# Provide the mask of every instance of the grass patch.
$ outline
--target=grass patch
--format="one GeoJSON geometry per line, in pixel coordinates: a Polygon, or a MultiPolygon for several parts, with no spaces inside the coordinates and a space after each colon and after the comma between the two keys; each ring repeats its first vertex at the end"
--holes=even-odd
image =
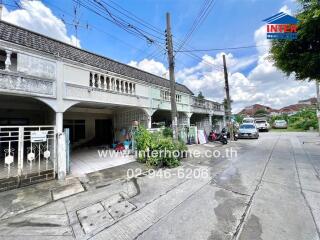
{"type": "Polygon", "coordinates": [[[272,132],[308,132],[305,130],[301,129],[297,129],[290,127],[286,128],[288,129],[275,129],[273,128],[269,130],[272,132]]]}

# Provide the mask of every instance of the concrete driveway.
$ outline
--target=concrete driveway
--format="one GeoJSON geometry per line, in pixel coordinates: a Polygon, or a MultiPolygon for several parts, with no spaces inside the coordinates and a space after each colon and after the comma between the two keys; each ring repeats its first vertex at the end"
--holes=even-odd
{"type": "Polygon", "coordinates": [[[121,179],[111,181],[103,172],[88,177],[88,181],[84,184],[86,191],[5,220],[0,221],[0,239],[134,239],[205,239],[218,240],[222,239],[265,240],[283,239],[298,240],[319,240],[320,216],[320,140],[315,133],[261,133],[259,140],[240,140],[225,146],[214,146],[210,144],[192,147],[191,149],[203,152],[219,150],[221,155],[217,157],[201,157],[187,159],[179,168],[155,172],[149,170],[148,175],[140,175],[139,164],[133,169],[138,176],[129,180],[121,179]],[[226,149],[238,152],[227,156],[226,149]]]}

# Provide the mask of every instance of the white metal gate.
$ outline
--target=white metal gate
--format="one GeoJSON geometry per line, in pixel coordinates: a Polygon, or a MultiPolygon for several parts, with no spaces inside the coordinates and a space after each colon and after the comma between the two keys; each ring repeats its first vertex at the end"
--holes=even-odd
{"type": "Polygon", "coordinates": [[[15,177],[38,173],[51,170],[55,174],[56,166],[56,134],[55,126],[0,126],[0,179],[15,177]]]}

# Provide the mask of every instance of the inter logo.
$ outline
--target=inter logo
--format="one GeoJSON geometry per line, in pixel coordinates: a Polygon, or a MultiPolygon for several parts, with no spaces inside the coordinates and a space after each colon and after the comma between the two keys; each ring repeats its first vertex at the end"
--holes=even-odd
{"type": "Polygon", "coordinates": [[[262,21],[267,22],[267,39],[283,39],[292,40],[297,39],[297,31],[298,27],[297,24],[299,20],[285,13],[281,12],[268,18],[262,21]]]}

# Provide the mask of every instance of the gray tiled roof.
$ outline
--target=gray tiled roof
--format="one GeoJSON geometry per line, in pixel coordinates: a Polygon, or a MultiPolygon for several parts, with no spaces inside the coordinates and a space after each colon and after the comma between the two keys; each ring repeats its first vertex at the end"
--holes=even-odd
{"type": "MultiPolygon", "coordinates": [[[[170,86],[170,81],[152,74],[113,60],[78,48],[51,38],[45,36],[11,24],[6,22],[0,21],[0,39],[6,41],[28,47],[40,51],[57,56],[93,66],[99,68],[116,73],[137,79],[150,83],[169,88],[170,86]]],[[[190,94],[193,94],[187,87],[178,83],[176,85],[176,90],[190,94]]]]}

